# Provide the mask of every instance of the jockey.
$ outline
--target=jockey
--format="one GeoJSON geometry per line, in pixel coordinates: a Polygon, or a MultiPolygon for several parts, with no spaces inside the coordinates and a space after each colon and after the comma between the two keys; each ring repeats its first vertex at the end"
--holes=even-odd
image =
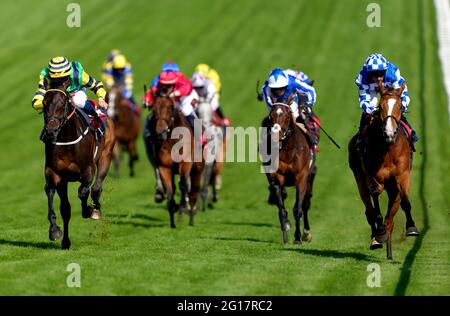
{"type": "Polygon", "coordinates": [[[191,80],[193,87],[199,96],[199,102],[207,102],[211,105],[213,112],[217,114],[220,119],[220,126],[230,126],[230,121],[224,116],[222,111],[220,107],[219,99],[219,95],[217,91],[216,87],[213,82],[206,77],[203,73],[199,72],[195,72],[192,77],[191,80]]]}
{"type": "Polygon", "coordinates": [[[93,116],[102,129],[104,129],[103,123],[96,110],[93,102],[87,99],[85,91],[88,88],[95,93],[98,98],[98,103],[101,108],[107,109],[108,105],[105,100],[106,91],[105,90],[102,82],[95,79],[87,73],[79,62],[75,61],[70,62],[64,57],[53,57],[50,61],[47,67],[43,68],[40,73],[39,86],[32,101],[32,107],[37,110],[44,108],[42,103],[46,90],[44,83],[45,78],[49,83],[53,82],[57,82],[59,86],[68,81],[69,84],[66,90],[72,98],[73,104],[75,105],[89,115],[93,116]]]}
{"type": "Polygon", "coordinates": [[[263,90],[264,98],[268,107],[269,113],[272,108],[274,103],[280,102],[285,103],[292,94],[294,97],[291,104],[289,104],[295,120],[298,122],[303,123],[307,129],[312,152],[318,151],[318,146],[317,146],[319,139],[318,131],[314,123],[318,120],[312,110],[312,108],[316,101],[316,94],[314,88],[306,83],[301,81],[280,68],[276,68],[270,72],[268,80],[264,82],[263,90]]]}
{"type": "Polygon", "coordinates": [[[195,67],[194,72],[198,73],[197,72],[201,73],[208,79],[213,83],[216,89],[218,97],[219,100],[220,96],[221,90],[222,85],[221,84],[220,77],[217,71],[211,68],[209,65],[205,64],[199,64],[195,67]]]}
{"type": "Polygon", "coordinates": [[[146,93],[143,98],[144,107],[148,107],[152,105],[154,101],[152,94],[152,92],[163,91],[167,91],[170,97],[174,98],[177,107],[188,120],[193,130],[194,127],[194,121],[197,117],[195,113],[194,108],[198,102],[198,96],[196,92],[192,87],[191,82],[180,72],[170,70],[166,71],[162,71],[159,75],[159,79],[156,85],[151,87],[146,93]]]}
{"type": "Polygon", "coordinates": [[[301,81],[306,83],[307,84],[311,86],[313,86],[314,81],[309,79],[309,77],[304,73],[300,71],[298,71],[291,69],[285,69],[286,73],[290,75],[295,77],[301,81]]]}
{"type": "MultiPolygon", "coordinates": [[[[179,66],[175,63],[171,61],[168,61],[162,65],[161,71],[169,71],[180,72],[180,70],[179,66]]],[[[153,87],[157,85],[159,81],[159,74],[156,76],[155,76],[151,83],[151,87],[153,87]]]]}
{"type": "Polygon", "coordinates": [[[132,108],[139,115],[139,110],[133,97],[132,91],[133,89],[133,75],[132,68],[130,64],[124,55],[118,51],[113,50],[108,57],[108,61],[104,63],[103,68],[103,75],[102,79],[107,89],[111,89],[114,85],[122,85],[123,87],[122,92],[125,98],[127,98],[131,102],[132,108]]]}
{"type": "MultiPolygon", "coordinates": [[[[398,67],[389,62],[380,54],[375,53],[370,55],[366,60],[359,74],[355,80],[355,83],[358,87],[360,107],[363,111],[360,122],[359,131],[356,144],[357,148],[360,148],[360,145],[365,138],[368,124],[371,118],[371,114],[375,111],[378,106],[378,101],[377,94],[379,91],[377,79],[381,77],[383,85],[387,88],[400,89],[405,82],[405,79],[401,76],[398,67]]],[[[402,113],[401,120],[411,128],[412,134],[411,132],[412,141],[415,142],[419,139],[415,132],[405,117],[404,113],[407,109],[410,102],[407,86],[406,84],[401,96],[402,106],[402,113]]]]}

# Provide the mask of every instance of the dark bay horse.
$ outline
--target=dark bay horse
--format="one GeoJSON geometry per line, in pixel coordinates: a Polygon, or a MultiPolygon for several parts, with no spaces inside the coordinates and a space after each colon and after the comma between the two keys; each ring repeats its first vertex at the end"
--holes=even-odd
{"type": "Polygon", "coordinates": [[[148,120],[148,128],[152,136],[145,138],[145,143],[149,160],[160,175],[166,196],[168,209],[170,216],[170,227],[175,228],[174,214],[179,208],[180,214],[187,211],[190,217],[189,224],[193,226],[196,209],[196,204],[200,188],[201,175],[203,163],[194,161],[194,148],[195,144],[193,134],[185,117],[175,106],[175,101],[163,92],[156,92],[153,96],[155,101],[152,106],[152,118],[148,120]],[[177,173],[180,177],[179,186],[181,193],[181,199],[179,207],[175,202],[174,197],[176,187],[174,178],[177,173]],[[182,134],[172,138],[174,132],[179,132],[182,134]],[[177,146],[175,150],[173,146],[177,146]]]}
{"type": "Polygon", "coordinates": [[[99,219],[101,214],[100,196],[102,191],[102,185],[109,169],[115,140],[113,123],[108,120],[108,127],[102,138],[101,144],[96,141],[95,131],[90,128],[89,124],[76,109],[66,91],[67,85],[53,87],[47,85],[47,90],[43,102],[43,106],[45,126],[44,130],[45,140],[45,176],[46,180],[45,191],[48,197],[48,219],[50,223],[49,236],[50,240],[60,240],[62,233],[56,222],[56,216],[52,202],[56,191],[60,198],[60,210],[64,226],[62,244],[62,249],[69,249],[71,244],[69,237],[69,223],[71,216],[71,207],[68,197],[68,182],[81,182],[78,193],[81,202],[83,218],[99,219]],[[88,199],[90,191],[94,205],[88,205],[88,199]],[[91,190],[90,189],[92,183],[94,183],[91,190]]]}
{"type": "MultiPolygon", "coordinates": [[[[293,213],[296,223],[294,244],[300,244],[302,239],[309,242],[312,238],[308,218],[308,212],[311,200],[313,183],[316,172],[316,168],[314,162],[311,157],[308,143],[305,135],[295,122],[289,105],[284,103],[275,103],[268,117],[263,124],[263,127],[268,127],[271,135],[276,137],[279,143],[278,164],[277,169],[266,173],[270,187],[269,189],[274,192],[277,206],[279,210],[279,217],[284,243],[288,243],[288,232],[291,226],[284,203],[284,188],[294,186],[296,189],[296,201],[293,209],[293,213]],[[304,232],[303,239],[300,230],[300,223],[303,216],[304,218],[304,232]]],[[[272,160],[275,155],[271,152],[272,160]]]]}
{"type": "Polygon", "coordinates": [[[108,116],[113,120],[116,140],[116,145],[114,148],[114,152],[113,156],[116,176],[120,175],[119,174],[121,159],[121,149],[125,149],[129,155],[129,160],[130,176],[134,177],[134,163],[138,158],[136,141],[140,132],[140,120],[138,115],[132,109],[131,101],[123,96],[121,86],[111,88],[107,96],[107,102],[109,103],[108,116]]]}
{"type": "Polygon", "coordinates": [[[396,90],[386,90],[381,82],[378,82],[381,98],[378,111],[373,115],[367,131],[366,142],[361,155],[357,150],[355,146],[357,134],[353,137],[349,144],[349,164],[354,174],[358,187],[360,196],[365,206],[365,214],[372,231],[370,249],[382,248],[383,242],[387,242],[387,258],[392,260],[392,252],[391,241],[394,224],[393,219],[400,205],[406,214],[406,236],[418,236],[419,232],[414,223],[411,213],[411,205],[409,197],[410,183],[410,174],[412,167],[412,150],[406,135],[400,126],[401,112],[401,95],[405,85],[396,90]],[[379,196],[385,188],[389,197],[388,210],[384,222],[381,213],[379,203],[379,196]]]}

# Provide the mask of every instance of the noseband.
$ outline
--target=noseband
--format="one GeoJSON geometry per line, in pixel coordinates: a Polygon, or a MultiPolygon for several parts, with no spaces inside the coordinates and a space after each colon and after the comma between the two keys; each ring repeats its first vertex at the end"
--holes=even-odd
{"type": "MultiPolygon", "coordinates": [[[[68,116],[68,113],[69,107],[67,106],[69,102],[68,101],[68,97],[66,92],[60,89],[49,89],[45,92],[53,91],[56,92],[63,93],[65,97],[64,110],[64,114],[61,119],[54,116],[50,117],[49,121],[53,120],[57,120],[61,123],[56,131],[56,134],[60,134],[59,133],[62,128],[71,118],[75,113],[76,108],[74,107],[73,106],[73,110],[68,116]]],[[[47,122],[45,127],[47,131],[47,126],[48,122],[47,122]]]]}
{"type": "MultiPolygon", "coordinates": [[[[293,130],[291,126],[291,119],[288,120],[288,125],[286,129],[279,140],[280,143],[281,143],[289,137],[293,130]]],[[[286,107],[289,109],[290,109],[290,107],[289,105],[285,103],[277,102],[278,103],[274,103],[273,106],[277,106],[278,105],[286,107]]],[[[281,145],[280,144],[280,149],[281,149],[281,145]]],[[[271,132],[271,129],[270,130],[271,132]]]]}

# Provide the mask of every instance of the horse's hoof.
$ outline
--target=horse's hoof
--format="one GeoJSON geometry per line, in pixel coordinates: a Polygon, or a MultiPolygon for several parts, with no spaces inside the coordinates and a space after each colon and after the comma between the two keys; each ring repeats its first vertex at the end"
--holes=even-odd
{"type": "Polygon", "coordinates": [[[312,241],[312,235],[309,230],[304,230],[303,233],[302,240],[309,243],[310,242],[312,241]]]}
{"type": "Polygon", "coordinates": [[[293,244],[297,244],[298,245],[302,243],[301,240],[296,240],[298,239],[294,240],[293,244]]]}
{"type": "Polygon", "coordinates": [[[93,213],[94,207],[92,205],[88,205],[87,208],[82,210],[82,217],[86,219],[91,217],[92,215],[92,211],[93,213]]]}
{"type": "Polygon", "coordinates": [[[283,231],[282,234],[283,239],[283,243],[286,244],[288,243],[288,231],[283,231]]]}
{"type": "Polygon", "coordinates": [[[370,245],[370,250],[374,250],[383,248],[383,244],[377,241],[376,238],[372,238],[370,245]]]}
{"type": "Polygon", "coordinates": [[[291,224],[289,220],[285,221],[282,225],[282,230],[286,232],[288,232],[291,228],[291,224]]]}
{"type": "Polygon", "coordinates": [[[62,249],[65,250],[69,250],[71,245],[71,243],[69,239],[63,239],[61,245],[62,245],[62,249]]]}
{"type": "Polygon", "coordinates": [[[49,231],[49,238],[51,241],[55,241],[61,239],[62,235],[61,229],[57,226],[55,227],[57,228],[51,229],[49,231]]]}
{"type": "Polygon", "coordinates": [[[408,227],[406,231],[406,236],[411,237],[409,236],[413,236],[416,237],[420,235],[420,231],[415,227],[414,226],[412,227],[408,227]]]}
{"type": "Polygon", "coordinates": [[[101,218],[101,214],[100,210],[94,208],[90,217],[91,219],[95,220],[99,220],[101,218]]]}
{"type": "Polygon", "coordinates": [[[157,203],[162,203],[164,200],[165,199],[163,194],[159,192],[156,192],[154,196],[154,201],[157,203]]]}
{"type": "Polygon", "coordinates": [[[388,238],[388,234],[386,230],[385,229],[381,232],[376,234],[378,235],[375,236],[376,241],[380,243],[386,242],[388,238]]]}

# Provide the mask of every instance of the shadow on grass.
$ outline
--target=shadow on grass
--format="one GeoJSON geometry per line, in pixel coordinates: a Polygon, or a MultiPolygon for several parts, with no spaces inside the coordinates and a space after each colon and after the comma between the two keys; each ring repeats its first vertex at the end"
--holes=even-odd
{"type": "Polygon", "coordinates": [[[107,217],[114,218],[126,218],[141,219],[151,221],[161,221],[161,219],[144,214],[133,214],[129,215],[123,214],[108,214],[107,217]]]}
{"type": "Polygon", "coordinates": [[[131,225],[135,227],[147,228],[151,228],[166,227],[166,226],[169,227],[169,223],[165,224],[149,224],[136,222],[130,221],[120,221],[112,220],[108,222],[114,225],[131,225]]]}
{"type": "Polygon", "coordinates": [[[210,239],[226,241],[247,241],[261,243],[277,244],[277,243],[272,241],[266,240],[262,240],[254,238],[241,238],[223,237],[198,237],[201,239],[210,239]]]}
{"type": "Polygon", "coordinates": [[[398,296],[402,296],[406,295],[406,292],[411,279],[412,269],[416,256],[422,246],[422,243],[426,235],[430,228],[425,188],[426,167],[428,159],[427,154],[428,149],[427,144],[427,139],[426,110],[427,107],[425,95],[425,62],[424,13],[424,0],[418,0],[419,24],[418,22],[419,32],[420,54],[419,66],[420,72],[420,88],[419,92],[420,108],[421,128],[422,136],[423,156],[420,168],[420,179],[419,192],[423,218],[423,227],[420,236],[417,237],[412,248],[406,256],[402,267],[400,276],[395,290],[394,295],[398,296]]]}
{"type": "Polygon", "coordinates": [[[222,222],[221,224],[227,225],[238,226],[243,226],[260,227],[271,227],[269,228],[275,227],[279,227],[279,225],[263,223],[259,223],[243,222],[222,222]]]}
{"type": "Polygon", "coordinates": [[[61,246],[59,242],[55,243],[56,242],[39,242],[19,241],[0,239],[0,245],[14,246],[17,247],[25,247],[23,248],[30,247],[40,249],[56,249],[60,250],[61,246]]]}
{"type": "Polygon", "coordinates": [[[378,258],[364,254],[365,253],[352,252],[333,250],[306,249],[302,248],[296,249],[288,248],[290,249],[283,249],[283,251],[290,251],[297,252],[301,254],[313,255],[314,256],[324,257],[338,259],[354,259],[360,261],[372,262],[376,262],[380,261],[378,258]]]}

